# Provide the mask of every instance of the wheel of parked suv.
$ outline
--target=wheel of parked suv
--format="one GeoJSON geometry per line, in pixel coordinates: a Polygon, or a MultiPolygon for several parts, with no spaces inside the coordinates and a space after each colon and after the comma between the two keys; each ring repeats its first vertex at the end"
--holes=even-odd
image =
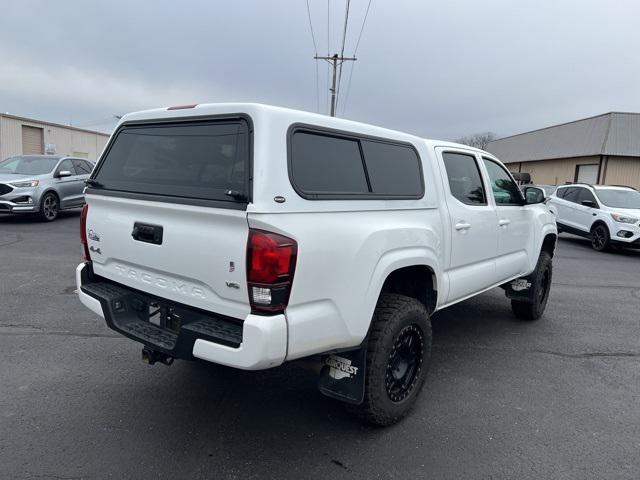
{"type": "Polygon", "coordinates": [[[58,198],[53,192],[47,192],[43,197],[41,201],[39,215],[41,220],[47,222],[53,221],[57,218],[59,210],[59,203],[58,198]]]}
{"type": "Polygon", "coordinates": [[[367,348],[367,360],[364,402],[354,408],[357,414],[371,423],[382,426],[395,423],[407,414],[414,404],[424,384],[430,360],[431,344],[431,325],[428,312],[423,304],[412,298],[396,294],[382,294],[375,311],[367,348]]]}
{"type": "Polygon", "coordinates": [[[607,250],[610,246],[610,237],[608,229],[605,224],[597,224],[592,228],[591,233],[591,244],[594,250],[598,251],[602,251],[607,250]]]}
{"type": "Polygon", "coordinates": [[[529,297],[528,301],[514,300],[511,301],[512,310],[517,318],[525,320],[536,320],[540,318],[544,312],[547,304],[552,280],[552,260],[550,254],[546,252],[541,252],[537,264],[535,271],[525,278],[532,284],[529,291],[529,297]]]}

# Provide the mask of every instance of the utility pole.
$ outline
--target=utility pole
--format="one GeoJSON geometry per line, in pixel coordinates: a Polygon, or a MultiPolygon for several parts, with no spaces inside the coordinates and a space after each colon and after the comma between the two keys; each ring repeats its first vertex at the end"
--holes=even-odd
{"type": "Polygon", "coordinates": [[[336,85],[337,67],[345,61],[355,61],[358,59],[355,57],[349,57],[339,56],[337,53],[332,56],[317,56],[313,57],[317,60],[324,60],[330,63],[333,69],[332,86],[330,89],[331,95],[331,107],[330,114],[332,117],[335,116],[336,101],[336,85]]]}

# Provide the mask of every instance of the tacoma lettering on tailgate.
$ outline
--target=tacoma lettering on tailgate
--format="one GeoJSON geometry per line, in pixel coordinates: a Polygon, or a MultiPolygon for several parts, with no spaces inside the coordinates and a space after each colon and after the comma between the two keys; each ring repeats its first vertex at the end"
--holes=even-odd
{"type": "Polygon", "coordinates": [[[115,269],[119,275],[138,282],[158,287],[187,296],[205,299],[206,297],[203,289],[178,280],[167,278],[121,265],[115,265],[115,269]]]}

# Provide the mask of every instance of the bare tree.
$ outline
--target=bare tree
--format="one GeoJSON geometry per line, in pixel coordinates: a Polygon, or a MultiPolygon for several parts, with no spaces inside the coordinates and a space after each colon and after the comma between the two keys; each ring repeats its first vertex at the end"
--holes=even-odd
{"type": "Polygon", "coordinates": [[[481,133],[478,133],[467,136],[461,137],[455,140],[455,142],[463,144],[484,150],[485,150],[488,143],[496,139],[497,137],[495,133],[491,132],[485,132],[481,133]]]}

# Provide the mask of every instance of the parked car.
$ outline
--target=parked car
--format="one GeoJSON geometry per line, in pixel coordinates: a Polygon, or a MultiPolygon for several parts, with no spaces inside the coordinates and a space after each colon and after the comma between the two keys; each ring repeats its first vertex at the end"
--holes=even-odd
{"type": "Polygon", "coordinates": [[[84,203],[84,183],[93,169],[93,164],[87,160],[65,156],[41,155],[22,155],[8,158],[0,162],[0,213],[12,213],[16,214],[33,213],[38,215],[41,220],[49,222],[57,218],[59,211],[72,208],[81,207],[84,203]]]}
{"type": "Polygon", "coordinates": [[[631,187],[582,184],[560,185],[554,194],[549,198],[548,207],[555,216],[559,230],[589,238],[594,249],[601,252],[613,246],[640,247],[640,193],[631,187]]]}
{"type": "Polygon", "coordinates": [[[543,190],[545,194],[545,197],[548,198],[556,191],[557,187],[557,185],[536,184],[535,185],[531,185],[529,186],[534,186],[543,190]]]}
{"type": "Polygon", "coordinates": [[[557,229],[540,189],[526,188],[526,200],[504,165],[489,153],[466,146],[421,138],[356,122],[287,109],[251,104],[223,104],[176,107],[128,114],[122,119],[89,179],[81,221],[81,239],[86,260],[75,271],[79,298],[84,305],[105,319],[110,328],[142,344],[144,361],[171,364],[175,358],[199,359],[241,369],[265,369],[302,358],[318,366],[320,392],[351,404],[357,413],[375,424],[388,425],[405,415],[415,401],[425,380],[431,349],[431,314],[496,286],[503,286],[517,318],[537,320],[544,312],[549,294],[557,229]]]}

